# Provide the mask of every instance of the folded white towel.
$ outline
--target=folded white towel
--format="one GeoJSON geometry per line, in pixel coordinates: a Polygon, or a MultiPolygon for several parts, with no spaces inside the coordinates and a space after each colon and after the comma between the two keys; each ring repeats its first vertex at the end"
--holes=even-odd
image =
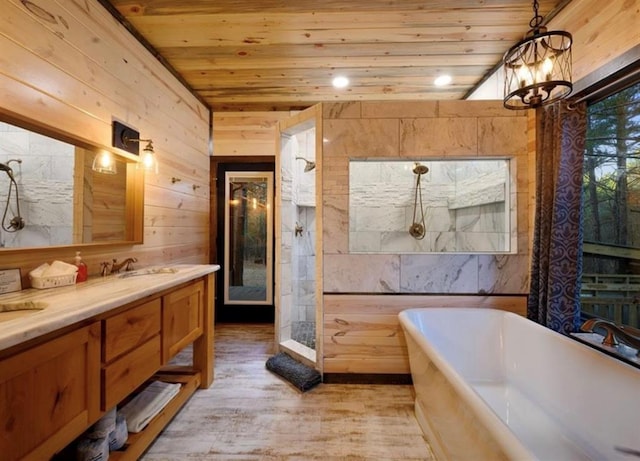
{"type": "Polygon", "coordinates": [[[159,381],[154,381],[145,388],[141,393],[136,396],[119,411],[126,419],[128,431],[134,433],[141,432],[151,420],[155,416],[166,406],[173,397],[178,394],[181,385],[178,383],[167,383],[159,381]]]}

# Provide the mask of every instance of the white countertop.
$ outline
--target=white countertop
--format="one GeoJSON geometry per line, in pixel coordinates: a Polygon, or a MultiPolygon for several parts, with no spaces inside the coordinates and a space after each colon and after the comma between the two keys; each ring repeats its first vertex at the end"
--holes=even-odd
{"type": "MultiPolygon", "coordinates": [[[[120,279],[119,275],[130,274],[125,272],[115,275],[91,278],[87,281],[73,285],[42,290],[29,289],[18,292],[0,295],[0,304],[27,302],[43,302],[48,305],[43,310],[31,311],[6,312],[0,313],[0,350],[2,350],[119,307],[160,291],[217,271],[220,265],[168,265],[162,267],[175,268],[178,272],[128,276],[120,279]]],[[[136,272],[142,272],[150,268],[143,268],[136,272]]]]}

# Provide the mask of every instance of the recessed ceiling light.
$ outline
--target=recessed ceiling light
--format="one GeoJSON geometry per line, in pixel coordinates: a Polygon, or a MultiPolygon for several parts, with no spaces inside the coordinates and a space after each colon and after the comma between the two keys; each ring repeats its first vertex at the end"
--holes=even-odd
{"type": "Polygon", "coordinates": [[[449,75],[440,75],[434,80],[434,84],[437,86],[445,86],[451,83],[452,79],[453,78],[449,75]]]}
{"type": "Polygon", "coordinates": [[[348,86],[349,84],[349,80],[347,77],[343,76],[338,76],[333,79],[332,83],[335,88],[344,88],[348,86]]]}

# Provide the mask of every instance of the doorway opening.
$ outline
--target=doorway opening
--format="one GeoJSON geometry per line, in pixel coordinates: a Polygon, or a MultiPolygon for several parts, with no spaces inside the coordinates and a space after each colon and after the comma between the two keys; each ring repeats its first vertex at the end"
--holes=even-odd
{"type": "Polygon", "coordinates": [[[216,322],[236,322],[251,323],[260,322],[273,323],[275,318],[274,297],[274,248],[273,221],[274,163],[217,163],[217,207],[216,258],[221,267],[218,273],[218,287],[216,301],[216,322]]]}

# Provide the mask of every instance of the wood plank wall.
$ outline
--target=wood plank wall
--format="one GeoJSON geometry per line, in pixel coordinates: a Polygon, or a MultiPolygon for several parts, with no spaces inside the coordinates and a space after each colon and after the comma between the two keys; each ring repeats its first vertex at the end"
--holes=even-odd
{"type": "MultiPolygon", "coordinates": [[[[207,263],[209,251],[209,145],[210,111],[174,77],[96,1],[50,0],[36,3],[17,0],[4,0],[0,22],[0,111],[18,119],[43,125],[69,139],[76,139],[97,147],[111,147],[111,120],[116,119],[138,130],[142,138],[152,138],[159,163],[159,175],[147,174],[145,180],[144,245],[113,247],[96,246],[82,250],[91,274],[98,273],[100,261],[131,256],[138,258],[138,266],[160,263],[207,263]]],[[[0,268],[19,267],[25,281],[27,272],[44,261],[56,259],[71,261],[75,252],[68,248],[0,252],[0,268]]]]}
{"type": "Polygon", "coordinates": [[[275,111],[271,112],[219,112],[213,114],[213,157],[244,156],[276,156],[276,126],[279,121],[288,119],[293,113],[288,111],[275,111]]]}
{"type": "Polygon", "coordinates": [[[436,307],[489,307],[526,315],[526,296],[476,296],[454,295],[415,296],[397,295],[336,295],[326,294],[324,298],[323,329],[323,360],[325,372],[353,374],[363,373],[390,374],[406,374],[410,372],[405,340],[403,332],[398,320],[398,314],[403,310],[411,308],[436,307]]]}
{"type": "Polygon", "coordinates": [[[575,82],[585,77],[631,49],[640,45],[640,0],[610,0],[605,3],[600,0],[574,0],[548,23],[549,30],[568,30],[573,36],[572,56],[573,60],[573,77],[575,82]]]}

